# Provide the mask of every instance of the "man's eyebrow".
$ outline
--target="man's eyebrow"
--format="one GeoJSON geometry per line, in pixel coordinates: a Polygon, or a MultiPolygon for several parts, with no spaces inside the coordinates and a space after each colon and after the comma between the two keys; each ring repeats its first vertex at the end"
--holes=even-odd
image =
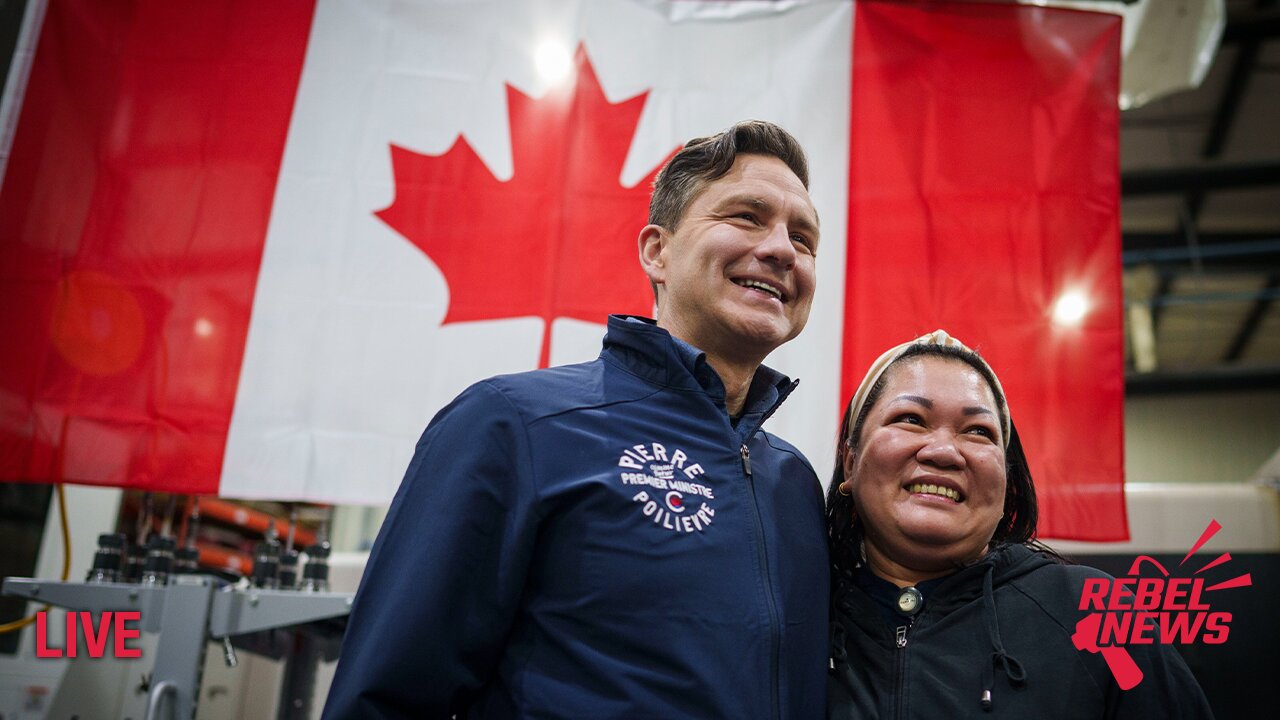
{"type": "Polygon", "coordinates": [[[740,205],[749,205],[755,208],[766,210],[770,210],[774,207],[770,201],[757,195],[747,194],[744,193],[727,196],[723,201],[723,205],[727,206],[740,205]]]}

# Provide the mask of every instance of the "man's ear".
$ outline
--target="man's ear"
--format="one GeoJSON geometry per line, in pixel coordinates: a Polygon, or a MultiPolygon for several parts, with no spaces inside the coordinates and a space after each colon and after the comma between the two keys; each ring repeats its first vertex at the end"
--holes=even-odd
{"type": "Polygon", "coordinates": [[[658,225],[648,224],[641,230],[638,239],[639,258],[643,269],[652,284],[661,285],[665,279],[666,262],[667,256],[666,252],[669,236],[665,229],[658,225]]]}

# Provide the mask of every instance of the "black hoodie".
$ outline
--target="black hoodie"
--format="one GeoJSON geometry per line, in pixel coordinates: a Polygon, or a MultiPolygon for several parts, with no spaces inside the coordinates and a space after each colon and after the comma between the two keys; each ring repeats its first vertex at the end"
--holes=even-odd
{"type": "Polygon", "coordinates": [[[1076,623],[1084,614],[1078,608],[1085,577],[1110,577],[1090,567],[1064,565],[1019,544],[988,553],[982,560],[937,582],[925,594],[923,609],[910,621],[904,617],[889,622],[886,611],[851,577],[837,578],[833,588],[831,673],[828,686],[828,716],[834,720],[881,718],[1031,718],[1039,720],[1115,718],[1213,718],[1209,705],[1186,664],[1171,646],[1157,644],[1128,647],[1144,678],[1129,691],[1121,691],[1101,655],[1077,650],[1072,641],[1076,623]]]}

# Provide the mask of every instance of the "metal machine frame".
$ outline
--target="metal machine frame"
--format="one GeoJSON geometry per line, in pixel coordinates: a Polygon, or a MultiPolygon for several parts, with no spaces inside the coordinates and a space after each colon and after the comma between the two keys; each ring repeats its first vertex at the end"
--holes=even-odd
{"type": "MultiPolygon", "coordinates": [[[[246,588],[225,584],[213,575],[173,575],[166,586],[157,584],[58,582],[12,577],[4,579],[0,594],[16,596],[71,610],[98,613],[109,611],[140,611],[142,631],[159,634],[148,694],[145,720],[185,720],[194,717],[202,680],[206,643],[213,640],[223,643],[229,664],[235,662],[231,638],[344,616],[350,612],[354,594],[246,588]]],[[[286,682],[278,713],[279,718],[306,717],[307,702],[282,701],[314,686],[315,664],[324,653],[308,635],[300,634],[302,652],[292,656],[288,653],[272,653],[286,659],[286,682]]],[[[257,651],[250,643],[241,646],[257,651]]]]}

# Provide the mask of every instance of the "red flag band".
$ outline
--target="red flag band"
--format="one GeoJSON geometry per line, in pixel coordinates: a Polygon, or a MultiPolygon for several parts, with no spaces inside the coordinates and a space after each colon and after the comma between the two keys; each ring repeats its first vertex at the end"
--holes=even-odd
{"type": "Polygon", "coordinates": [[[1101,14],[986,4],[865,2],[858,5],[854,39],[849,249],[846,274],[843,397],[849,397],[872,360],[893,345],[941,327],[978,350],[1000,375],[1036,481],[1043,536],[1115,541],[1128,536],[1121,491],[1123,472],[1123,332],[1120,268],[1118,117],[1120,18],[1101,14]],[[1054,323],[1052,306],[1066,293],[1078,293],[1090,305],[1079,326],[1054,323]],[[1060,38],[1064,43],[1030,42],[1028,38],[1060,38]]]}

